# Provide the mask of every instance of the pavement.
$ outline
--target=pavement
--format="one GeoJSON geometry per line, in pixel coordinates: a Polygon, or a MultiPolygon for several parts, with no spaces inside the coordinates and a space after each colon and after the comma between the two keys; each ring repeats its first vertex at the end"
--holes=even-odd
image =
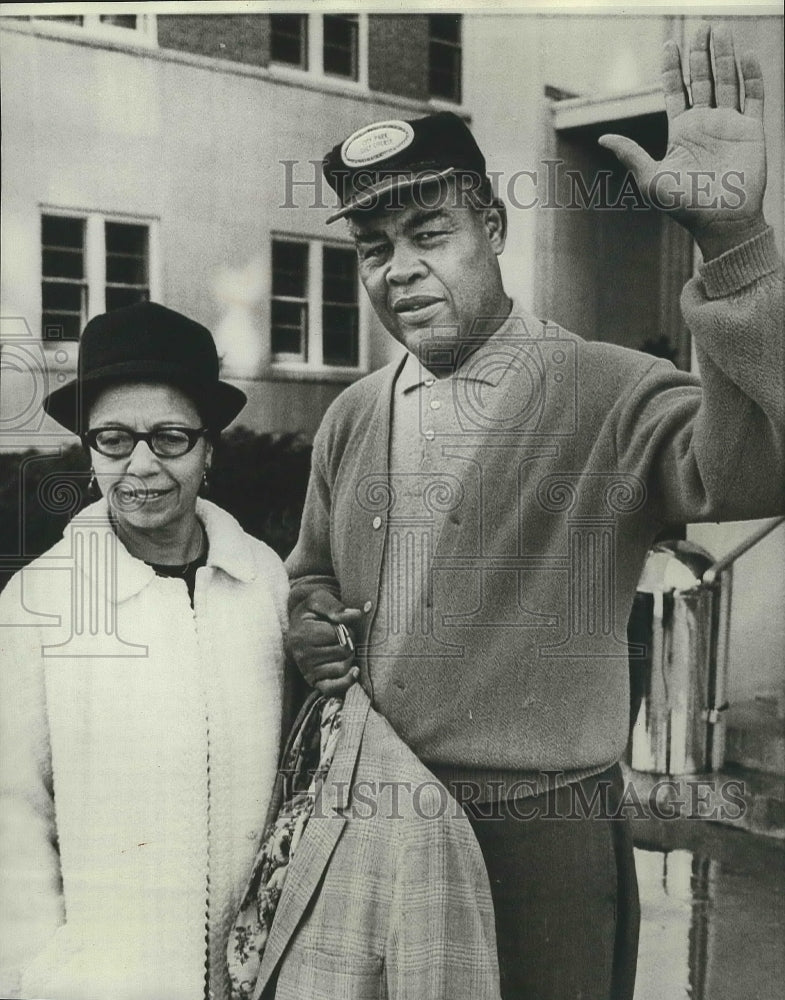
{"type": "Polygon", "coordinates": [[[633,821],[641,907],[641,930],[635,1000],[778,1000],[784,995],[785,973],[785,840],[753,833],[712,821],[682,818],[674,821],[649,819],[633,821]]]}

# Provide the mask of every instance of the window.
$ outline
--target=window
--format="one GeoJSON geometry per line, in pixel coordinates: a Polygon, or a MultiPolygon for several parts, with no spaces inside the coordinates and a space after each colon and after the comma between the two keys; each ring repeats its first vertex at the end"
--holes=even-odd
{"type": "Polygon", "coordinates": [[[271,348],[273,361],[279,364],[293,364],[319,368],[358,369],[364,365],[361,355],[360,314],[356,254],[353,248],[324,244],[318,241],[277,238],[272,243],[271,348]]]}
{"type": "Polygon", "coordinates": [[[307,50],[307,15],[270,15],[271,37],[271,57],[272,61],[294,66],[304,70],[308,68],[307,50]]]}
{"type": "Polygon", "coordinates": [[[63,25],[71,37],[74,37],[70,30],[73,26],[92,35],[110,40],[148,44],[155,44],[157,39],[156,15],[128,15],[124,14],[96,15],[33,15],[30,20],[35,24],[45,23],[56,28],[63,25]]]}
{"type": "Polygon", "coordinates": [[[87,286],[85,278],[85,219],[43,215],[42,220],[42,339],[76,340],[87,319],[87,286]]]}
{"type": "Polygon", "coordinates": [[[461,102],[462,50],[461,41],[461,15],[428,15],[429,27],[429,96],[457,103],[461,102]]]}
{"type": "Polygon", "coordinates": [[[325,74],[339,76],[354,80],[358,80],[358,15],[354,14],[323,15],[323,69],[325,74]]]}
{"type": "Polygon", "coordinates": [[[107,311],[149,299],[148,256],[148,227],[143,225],[120,223],[106,221],[105,228],[106,282],[105,291],[105,306],[107,311]]]}
{"type": "Polygon", "coordinates": [[[347,249],[324,246],[322,256],[322,287],[323,291],[322,316],[323,363],[329,365],[357,367],[359,363],[359,329],[357,258],[355,252],[347,249]]]}
{"type": "Polygon", "coordinates": [[[308,244],[274,239],[272,247],[272,271],[273,277],[271,333],[271,351],[277,360],[307,361],[308,321],[308,244]]]}
{"type": "Polygon", "coordinates": [[[367,14],[300,14],[296,15],[270,15],[270,55],[272,64],[308,72],[324,79],[334,79],[343,82],[353,81],[367,87],[367,62],[368,28],[367,14]]]}
{"type": "Polygon", "coordinates": [[[41,272],[42,323],[41,330],[43,340],[76,340],[88,319],[100,313],[149,299],[151,295],[150,264],[150,224],[109,219],[97,214],[71,215],[52,211],[43,213],[41,223],[42,266],[41,272]]]}

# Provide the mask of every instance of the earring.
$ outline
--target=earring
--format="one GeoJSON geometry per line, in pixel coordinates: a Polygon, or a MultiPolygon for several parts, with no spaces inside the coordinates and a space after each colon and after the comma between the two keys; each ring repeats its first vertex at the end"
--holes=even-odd
{"type": "Polygon", "coordinates": [[[91,467],[90,471],[91,475],[86,491],[87,496],[91,498],[97,498],[98,492],[95,470],[91,467]]]}
{"type": "Polygon", "coordinates": [[[209,473],[210,469],[207,465],[203,471],[202,482],[199,492],[203,495],[208,494],[210,490],[210,486],[209,473]]]}

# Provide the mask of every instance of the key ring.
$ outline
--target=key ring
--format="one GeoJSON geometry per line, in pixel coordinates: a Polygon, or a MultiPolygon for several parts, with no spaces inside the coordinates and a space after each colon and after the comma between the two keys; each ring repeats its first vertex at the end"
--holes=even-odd
{"type": "Polygon", "coordinates": [[[353,652],[354,646],[351,635],[347,627],[342,624],[336,624],[334,626],[338,639],[340,645],[346,647],[353,652]]]}

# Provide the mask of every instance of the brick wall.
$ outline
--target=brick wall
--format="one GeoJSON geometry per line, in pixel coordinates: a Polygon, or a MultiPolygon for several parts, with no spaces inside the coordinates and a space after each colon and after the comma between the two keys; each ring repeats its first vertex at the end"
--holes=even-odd
{"type": "Polygon", "coordinates": [[[267,66],[270,58],[269,17],[264,15],[162,15],[157,15],[158,46],[258,66],[267,66]]]}
{"type": "Polygon", "coordinates": [[[369,85],[372,90],[404,97],[423,100],[428,99],[428,15],[403,15],[383,14],[369,16],[368,40],[369,58],[369,85]]]}

